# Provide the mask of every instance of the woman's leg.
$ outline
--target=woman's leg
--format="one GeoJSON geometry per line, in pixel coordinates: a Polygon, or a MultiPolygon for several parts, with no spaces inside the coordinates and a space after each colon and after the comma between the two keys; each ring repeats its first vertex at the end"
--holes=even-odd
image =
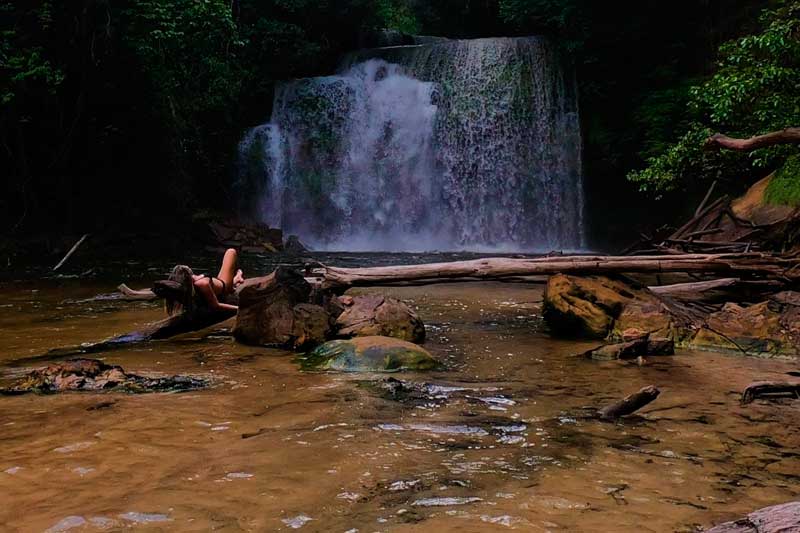
{"type": "Polygon", "coordinates": [[[223,258],[222,265],[217,278],[225,282],[227,292],[233,290],[233,283],[234,277],[237,271],[237,261],[238,257],[237,252],[234,248],[226,250],[223,258]]]}

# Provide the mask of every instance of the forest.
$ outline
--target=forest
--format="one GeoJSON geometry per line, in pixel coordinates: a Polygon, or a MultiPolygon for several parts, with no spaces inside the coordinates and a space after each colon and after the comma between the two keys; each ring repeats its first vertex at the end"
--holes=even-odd
{"type": "MultiPolygon", "coordinates": [[[[617,246],[634,237],[628,229],[632,218],[646,228],[683,216],[686,197],[699,197],[714,178],[735,191],[775,168],[792,154],[793,148],[774,149],[755,157],[704,152],[701,141],[714,131],[745,137],[798,124],[797,2],[757,0],[696,0],[675,4],[653,1],[596,2],[584,0],[415,1],[411,0],[251,1],[184,0],[59,2],[30,0],[2,3],[0,57],[2,166],[6,168],[3,195],[4,248],[46,233],[77,235],[109,227],[145,230],[165,222],[180,224],[201,210],[229,212],[236,208],[234,154],[244,131],[270,116],[276,81],[331,73],[342,53],[364,46],[376,30],[387,28],[407,33],[472,38],[500,35],[546,35],[552,37],[576,71],[579,86],[584,168],[591,242],[597,246],[617,246]]],[[[800,194],[790,187],[778,193],[795,200],[800,194]]]]}

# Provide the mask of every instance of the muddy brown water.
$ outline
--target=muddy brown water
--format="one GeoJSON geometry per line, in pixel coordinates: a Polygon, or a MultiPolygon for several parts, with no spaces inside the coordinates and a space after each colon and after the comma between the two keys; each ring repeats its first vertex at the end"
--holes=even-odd
{"type": "MultiPolygon", "coordinates": [[[[99,358],[141,375],[188,374],[211,378],[212,388],[188,393],[139,395],[82,393],[0,397],[0,531],[112,531],[130,528],[145,531],[320,531],[340,532],[427,531],[690,531],[739,516],[757,508],[796,499],[800,493],[800,402],[739,404],[739,392],[755,379],[780,379],[800,366],[792,360],[767,360],[720,354],[679,352],[675,357],[651,358],[644,364],[587,361],[571,357],[594,344],[550,338],[540,318],[542,285],[472,283],[383,290],[413,303],[428,327],[427,349],[447,363],[447,370],[428,374],[400,373],[391,377],[426,385],[423,401],[399,402],[377,386],[387,375],[300,372],[290,352],[238,345],[224,333],[142,345],[100,354],[99,358]],[[592,410],[650,383],[662,389],[661,397],[638,416],[619,423],[599,422],[588,416],[592,410]]],[[[98,340],[162,317],[156,304],[85,300],[115,287],[114,281],[102,277],[5,281],[0,286],[0,385],[50,360],[35,358],[49,349],[98,340]]]]}

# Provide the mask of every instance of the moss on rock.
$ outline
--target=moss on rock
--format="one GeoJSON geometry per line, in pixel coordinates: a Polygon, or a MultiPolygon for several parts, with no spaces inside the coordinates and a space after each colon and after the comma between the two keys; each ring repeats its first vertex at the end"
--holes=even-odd
{"type": "Polygon", "coordinates": [[[297,359],[304,370],[335,370],[351,372],[381,372],[407,370],[423,371],[436,369],[442,365],[427,351],[412,343],[393,338],[380,336],[369,336],[343,340],[329,341],[297,359]]]}
{"type": "Polygon", "coordinates": [[[781,168],[776,171],[775,175],[768,185],[765,194],[765,199],[767,203],[781,205],[786,205],[794,207],[800,207],[800,156],[791,156],[784,164],[781,168]]]}

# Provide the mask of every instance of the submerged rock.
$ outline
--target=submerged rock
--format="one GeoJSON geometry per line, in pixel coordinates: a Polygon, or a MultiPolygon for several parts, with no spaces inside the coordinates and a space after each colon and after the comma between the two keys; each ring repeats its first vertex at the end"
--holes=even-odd
{"type": "Polygon", "coordinates": [[[344,310],[336,320],[337,336],[348,337],[379,336],[392,337],[411,342],[418,343],[423,342],[425,338],[425,329],[424,325],[416,313],[406,304],[399,300],[379,295],[365,295],[353,297],[340,297],[339,301],[343,304],[344,310]]]}
{"type": "MultiPolygon", "coordinates": [[[[800,307],[793,304],[791,297],[771,301],[758,303],[746,307],[728,302],[720,311],[710,314],[706,321],[706,327],[700,329],[688,345],[695,349],[741,350],[756,354],[796,354],[800,345],[800,307]]],[[[785,296],[787,293],[781,293],[775,297],[785,296]]]]}
{"type": "Polygon", "coordinates": [[[635,359],[640,356],[649,356],[674,355],[674,341],[666,338],[650,338],[646,335],[640,337],[631,339],[624,342],[603,345],[588,351],[583,354],[586,357],[597,360],[635,359]]]}
{"type": "Polygon", "coordinates": [[[356,372],[370,371],[374,372],[408,370],[433,370],[441,365],[429,352],[417,345],[394,338],[381,336],[369,336],[350,339],[329,341],[299,359],[304,369],[333,370],[356,372]]]}
{"type": "Polygon", "coordinates": [[[741,519],[721,524],[709,529],[706,533],[787,533],[800,531],[800,502],[793,502],[764,508],[753,512],[741,519]]]}
{"type": "Polygon", "coordinates": [[[610,333],[615,322],[623,312],[627,304],[634,301],[656,304],[660,304],[657,298],[645,288],[626,281],[600,276],[591,276],[581,277],[559,274],[549,277],[544,295],[543,315],[551,330],[556,334],[575,337],[604,338],[610,333]]]}
{"type": "Polygon", "coordinates": [[[126,373],[120,366],[110,365],[95,359],[74,359],[32,371],[9,388],[0,390],[3,394],[46,393],[55,393],[73,391],[84,391],[88,392],[107,391],[135,393],[184,391],[202,388],[208,385],[207,380],[186,376],[175,376],[159,378],[152,378],[126,373]]]}

